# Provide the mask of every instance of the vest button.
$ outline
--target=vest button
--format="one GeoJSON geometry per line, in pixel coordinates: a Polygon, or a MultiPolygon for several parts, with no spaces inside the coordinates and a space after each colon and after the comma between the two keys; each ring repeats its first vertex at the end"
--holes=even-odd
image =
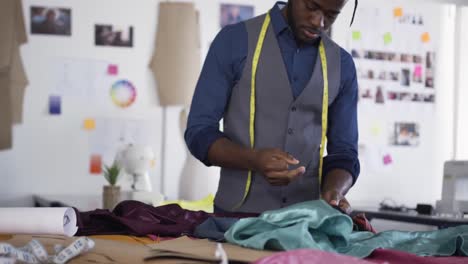
{"type": "Polygon", "coordinates": [[[288,134],[291,135],[294,133],[293,129],[291,128],[288,129],[288,134]]]}
{"type": "Polygon", "coordinates": [[[287,203],[287,198],[283,197],[282,199],[282,203],[287,203]]]}
{"type": "Polygon", "coordinates": [[[292,112],[295,112],[297,110],[296,107],[293,106],[291,109],[292,112]]]}

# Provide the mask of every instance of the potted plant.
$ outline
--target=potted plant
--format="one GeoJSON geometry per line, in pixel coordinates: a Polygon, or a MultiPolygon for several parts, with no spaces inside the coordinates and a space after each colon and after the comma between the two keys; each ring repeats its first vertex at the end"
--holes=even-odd
{"type": "Polygon", "coordinates": [[[120,199],[120,186],[116,185],[121,168],[114,162],[111,167],[104,165],[104,176],[107,181],[109,185],[105,185],[103,189],[103,208],[106,209],[112,210],[119,201],[120,199]]]}

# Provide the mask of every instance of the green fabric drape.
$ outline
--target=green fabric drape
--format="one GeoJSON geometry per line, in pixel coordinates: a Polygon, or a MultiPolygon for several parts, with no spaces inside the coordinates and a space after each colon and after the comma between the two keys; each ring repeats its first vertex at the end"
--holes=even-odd
{"type": "Polygon", "coordinates": [[[285,208],[265,212],[256,218],[241,219],[224,234],[228,242],[246,247],[257,249],[282,250],[290,250],[304,248],[315,249],[349,255],[362,258],[369,256],[373,250],[380,248],[399,250],[422,256],[468,256],[468,226],[461,226],[434,231],[420,232],[387,231],[376,234],[369,232],[361,232],[353,231],[353,223],[350,217],[337,211],[322,200],[301,203],[285,208]]]}

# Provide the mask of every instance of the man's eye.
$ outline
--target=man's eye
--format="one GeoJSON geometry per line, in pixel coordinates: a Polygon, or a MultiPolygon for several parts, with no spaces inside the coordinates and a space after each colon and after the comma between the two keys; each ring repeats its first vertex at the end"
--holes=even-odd
{"type": "Polygon", "coordinates": [[[314,11],[318,9],[318,6],[315,4],[311,2],[308,2],[308,4],[306,6],[309,10],[314,11]]]}

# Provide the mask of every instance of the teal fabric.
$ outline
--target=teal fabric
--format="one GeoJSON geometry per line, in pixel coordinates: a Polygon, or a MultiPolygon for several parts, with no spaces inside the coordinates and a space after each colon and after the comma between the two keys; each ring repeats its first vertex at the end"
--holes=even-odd
{"type": "Polygon", "coordinates": [[[434,231],[420,232],[387,231],[376,234],[369,232],[361,232],[353,231],[353,223],[350,217],[334,209],[322,200],[318,200],[298,204],[285,208],[265,212],[256,218],[241,219],[225,233],[225,237],[228,242],[246,247],[257,249],[282,250],[289,250],[305,248],[323,250],[363,258],[369,256],[373,250],[380,248],[399,250],[422,256],[468,256],[468,226],[461,226],[434,231]]]}

